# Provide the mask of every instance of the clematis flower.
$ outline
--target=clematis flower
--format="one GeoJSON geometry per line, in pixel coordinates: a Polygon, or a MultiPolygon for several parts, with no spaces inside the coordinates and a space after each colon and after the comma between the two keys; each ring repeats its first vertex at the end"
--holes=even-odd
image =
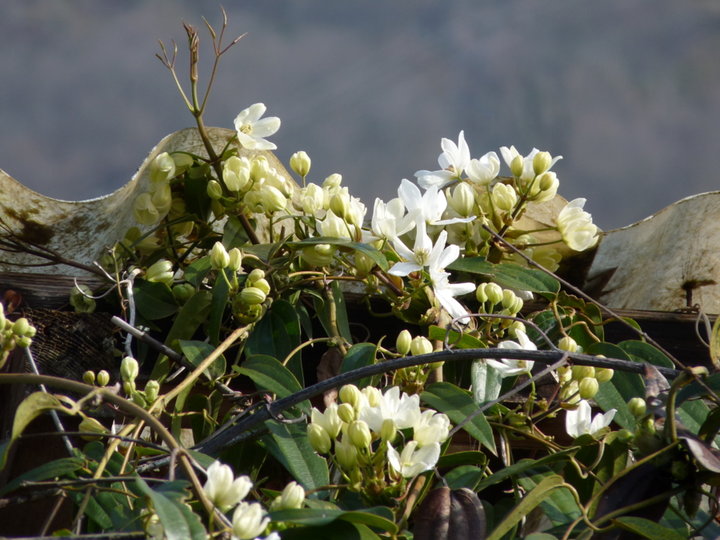
{"type": "MultiPolygon", "coordinates": [[[[534,365],[534,361],[511,359],[502,359],[498,360],[492,359],[486,359],[486,363],[498,371],[502,377],[514,376],[524,373],[529,373],[534,365]]],[[[516,330],[515,333],[519,343],[511,340],[504,341],[498,344],[498,348],[503,349],[530,350],[537,350],[536,346],[527,336],[522,330],[516,330]]]]}
{"type": "Polygon", "coordinates": [[[419,404],[419,395],[417,394],[410,396],[403,392],[401,395],[399,386],[394,386],[387,390],[382,396],[376,406],[369,406],[362,408],[359,414],[359,419],[367,423],[371,430],[379,434],[384,420],[389,419],[393,420],[397,429],[403,429],[412,427],[419,421],[421,416],[419,404]]]}
{"type": "Polygon", "coordinates": [[[576,438],[584,434],[589,434],[593,436],[606,427],[610,425],[616,413],[616,409],[611,409],[605,413],[598,413],[591,419],[592,412],[590,404],[585,400],[581,400],[578,405],[577,409],[566,411],[566,431],[571,437],[576,438]]]}
{"type": "Polygon", "coordinates": [[[262,103],[256,103],[240,112],[234,120],[234,124],[239,142],[244,148],[252,150],[274,150],[277,148],[275,144],[268,141],[264,138],[275,134],[279,129],[281,122],[278,117],[261,118],[266,110],[266,106],[262,103]]]}
{"type": "Polygon", "coordinates": [[[448,438],[450,427],[450,421],[447,415],[428,409],[423,412],[418,420],[413,427],[413,439],[418,442],[419,446],[426,446],[430,444],[443,442],[448,438]]]}
{"type": "Polygon", "coordinates": [[[254,539],[262,533],[270,522],[270,518],[265,515],[265,512],[260,503],[250,503],[242,502],[236,509],[233,514],[232,523],[232,539],[247,540],[254,539]]]}
{"type": "Polygon", "coordinates": [[[428,189],[432,187],[439,189],[450,183],[454,180],[459,179],[470,162],[470,151],[464,137],[464,131],[460,131],[457,145],[451,139],[443,138],[441,142],[441,147],[443,151],[438,158],[438,163],[442,169],[438,171],[432,171],[422,170],[415,173],[418,182],[423,188],[428,189]]]}
{"type": "Polygon", "coordinates": [[[586,199],[582,198],[578,198],[571,201],[561,210],[556,219],[558,229],[565,243],[572,249],[576,251],[583,251],[593,246],[597,243],[599,236],[599,229],[593,224],[591,215],[583,209],[586,199]]]}
{"type": "Polygon", "coordinates": [[[406,179],[403,179],[398,190],[399,197],[408,211],[408,219],[411,219],[418,223],[422,221],[429,225],[444,225],[456,223],[465,223],[473,221],[475,216],[460,218],[441,219],[447,207],[447,199],[444,192],[440,190],[437,186],[429,186],[424,194],[421,193],[418,187],[406,179]]]}
{"type": "Polygon", "coordinates": [[[411,230],[416,225],[412,219],[407,219],[405,212],[405,206],[402,200],[398,197],[391,200],[386,203],[379,198],[376,198],[371,223],[371,227],[374,234],[379,238],[386,239],[392,242],[399,236],[411,230]]]}
{"type": "Polygon", "coordinates": [[[500,162],[496,152],[488,152],[479,159],[471,159],[466,168],[466,174],[471,182],[481,185],[487,185],[498,176],[500,168],[500,162]]]}
{"type": "Polygon", "coordinates": [[[440,444],[436,442],[418,448],[419,443],[414,440],[407,443],[400,454],[393,447],[388,441],[387,446],[387,457],[391,468],[406,478],[411,478],[433,468],[439,459],[440,453],[440,444]]]}
{"type": "Polygon", "coordinates": [[[449,313],[451,317],[460,319],[459,322],[463,322],[461,318],[467,314],[465,307],[453,297],[464,295],[475,291],[475,285],[469,282],[453,284],[449,282],[450,273],[438,271],[432,268],[429,271],[433,291],[437,299],[445,310],[449,313]]]}
{"type": "Polygon", "coordinates": [[[337,404],[333,403],[326,408],[324,412],[320,412],[317,408],[313,407],[311,414],[311,423],[319,425],[324,428],[331,438],[337,437],[343,425],[343,423],[338,414],[337,408],[338,408],[337,404]]]}
{"type": "Polygon", "coordinates": [[[243,499],[249,492],[253,484],[249,477],[244,475],[235,479],[231,468],[218,461],[214,461],[207,470],[207,479],[203,489],[209,499],[219,508],[223,511],[227,510],[243,499]]]}
{"type": "MultiPolygon", "coordinates": [[[[517,175],[521,180],[526,182],[531,181],[535,178],[536,174],[533,162],[536,155],[541,152],[537,148],[533,148],[529,154],[523,157],[514,146],[508,147],[501,147],[500,150],[504,160],[508,167],[513,171],[513,163],[517,157],[520,157],[522,165],[522,169],[519,175],[517,175]]],[[[563,158],[561,156],[554,156],[550,161],[544,172],[548,170],[558,161],[563,158]]]]}

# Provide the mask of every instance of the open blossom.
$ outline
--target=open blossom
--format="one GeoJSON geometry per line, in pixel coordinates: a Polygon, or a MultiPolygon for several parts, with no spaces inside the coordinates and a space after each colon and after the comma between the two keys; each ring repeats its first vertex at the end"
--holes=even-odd
{"type": "MultiPolygon", "coordinates": [[[[530,372],[535,361],[511,359],[503,359],[498,360],[492,359],[486,359],[486,363],[498,371],[502,377],[512,376],[530,372]]],[[[498,348],[503,349],[530,350],[537,350],[536,346],[527,336],[522,330],[516,330],[515,332],[518,342],[507,340],[498,344],[498,348]]]]}
{"type": "Polygon", "coordinates": [[[275,144],[268,141],[264,138],[275,134],[279,129],[281,122],[279,118],[275,117],[261,118],[266,110],[266,106],[262,103],[256,103],[240,112],[234,120],[234,124],[239,142],[244,148],[252,150],[274,150],[277,148],[275,144]]]}
{"type": "Polygon", "coordinates": [[[436,442],[420,447],[418,441],[413,440],[408,442],[399,454],[388,441],[387,444],[387,456],[390,467],[406,478],[411,478],[433,468],[439,459],[440,453],[440,444],[436,442]]]}
{"type": "Polygon", "coordinates": [[[419,404],[419,395],[415,394],[410,396],[403,392],[401,395],[399,387],[395,386],[387,390],[382,396],[376,406],[367,406],[360,410],[359,419],[366,422],[370,428],[379,434],[384,420],[389,419],[393,420],[397,429],[405,429],[413,426],[419,421],[421,416],[419,404]]]}
{"type": "Polygon", "coordinates": [[[386,203],[379,198],[376,198],[374,206],[371,224],[372,231],[377,237],[391,241],[395,240],[399,236],[411,230],[415,225],[414,221],[406,216],[405,211],[405,206],[402,200],[398,197],[391,200],[386,203]]]}
{"type": "Polygon", "coordinates": [[[235,478],[230,467],[218,461],[214,461],[207,470],[207,480],[203,487],[203,490],[209,499],[219,508],[224,511],[232,507],[244,498],[249,492],[252,487],[252,482],[248,476],[242,476],[235,478]]]}
{"type": "Polygon", "coordinates": [[[586,199],[582,198],[578,198],[571,201],[561,210],[556,219],[558,230],[566,244],[572,249],[576,251],[583,251],[593,246],[597,243],[599,236],[599,229],[593,224],[591,215],[583,209],[586,199]]]}
{"type": "Polygon", "coordinates": [[[467,311],[463,305],[453,297],[472,293],[475,289],[475,285],[469,282],[453,284],[449,282],[450,273],[446,272],[436,271],[431,268],[429,273],[432,284],[432,288],[435,296],[445,310],[454,318],[460,319],[459,322],[463,322],[462,318],[467,315],[467,311]]]}
{"type": "Polygon", "coordinates": [[[445,441],[449,435],[450,425],[450,421],[447,415],[428,409],[423,412],[413,426],[413,440],[417,441],[420,447],[436,443],[441,443],[445,441]]]}
{"type": "Polygon", "coordinates": [[[448,205],[445,193],[436,186],[429,186],[424,194],[421,193],[418,187],[406,179],[403,179],[397,193],[408,211],[407,219],[411,219],[418,223],[422,221],[429,225],[444,225],[456,223],[466,223],[474,220],[475,216],[460,218],[441,219],[448,205]]]}
{"type": "Polygon", "coordinates": [[[464,137],[464,131],[460,131],[457,144],[448,138],[443,138],[441,142],[441,147],[443,151],[438,158],[438,163],[442,169],[438,171],[432,171],[422,170],[415,173],[418,182],[423,188],[428,189],[432,187],[441,188],[453,181],[460,178],[463,172],[470,162],[470,151],[464,137]]]}
{"type": "Polygon", "coordinates": [[[500,169],[500,161],[496,153],[491,151],[487,153],[478,159],[471,159],[466,168],[466,174],[471,182],[481,185],[487,185],[498,176],[500,169]]]}
{"type": "Polygon", "coordinates": [[[593,436],[606,427],[610,425],[616,413],[616,409],[611,409],[605,413],[599,413],[591,418],[592,413],[590,404],[585,400],[581,400],[578,405],[577,409],[566,411],[566,432],[572,437],[576,438],[584,434],[589,434],[593,436]]]}

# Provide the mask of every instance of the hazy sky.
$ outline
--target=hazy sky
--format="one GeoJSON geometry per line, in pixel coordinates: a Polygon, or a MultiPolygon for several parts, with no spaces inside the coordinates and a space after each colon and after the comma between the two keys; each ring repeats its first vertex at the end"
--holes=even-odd
{"type": "MultiPolygon", "coordinates": [[[[604,229],[629,224],[682,197],[720,188],[716,165],[720,144],[720,11],[716,0],[606,0],[602,1],[418,0],[328,2],[324,0],[250,0],[226,3],[230,34],[249,33],[225,58],[208,112],[208,124],[229,127],[238,111],[259,100],[284,122],[275,140],[282,161],[301,148],[313,157],[312,180],[319,181],[332,172],[342,172],[346,184],[371,207],[375,196],[392,197],[401,179],[417,170],[435,168],[441,137],[455,138],[463,128],[474,157],[513,143],[524,154],[534,146],[565,157],[556,167],[564,197],[588,197],[587,207],[604,229]]],[[[155,143],[168,133],[192,125],[167,72],[154,57],[158,40],[184,42],[181,20],[199,25],[203,15],[216,24],[220,14],[216,1],[11,0],[3,2],[0,101],[0,167],[25,184],[47,195],[73,200],[105,195],[128,181],[155,143]]]]}

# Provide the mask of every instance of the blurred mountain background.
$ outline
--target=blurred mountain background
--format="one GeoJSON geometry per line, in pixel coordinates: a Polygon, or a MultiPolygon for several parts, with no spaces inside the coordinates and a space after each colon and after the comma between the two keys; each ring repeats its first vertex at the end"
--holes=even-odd
{"type": "MultiPolygon", "coordinates": [[[[319,182],[331,172],[342,172],[345,184],[371,208],[375,197],[392,198],[401,179],[420,169],[436,169],[441,137],[455,139],[463,128],[474,158],[512,143],[524,154],[534,146],[565,157],[555,166],[565,198],[585,197],[598,225],[606,229],[630,224],[685,196],[720,188],[720,3],[716,0],[605,0],[601,2],[557,0],[373,0],[334,2],[319,0],[228,0],[229,38],[247,31],[248,35],[224,57],[207,113],[208,124],[229,127],[238,111],[259,100],[284,123],[273,139],[283,162],[296,150],[305,149],[314,161],[310,179],[319,182]]],[[[184,77],[187,61],[182,21],[201,27],[203,16],[217,26],[220,20],[219,2],[207,0],[123,0],[9,0],[2,4],[0,60],[0,167],[32,189],[57,198],[76,200],[105,195],[127,182],[154,145],[166,134],[193,124],[166,71],[156,58],[157,40],[179,42],[179,71],[184,77]]]]}

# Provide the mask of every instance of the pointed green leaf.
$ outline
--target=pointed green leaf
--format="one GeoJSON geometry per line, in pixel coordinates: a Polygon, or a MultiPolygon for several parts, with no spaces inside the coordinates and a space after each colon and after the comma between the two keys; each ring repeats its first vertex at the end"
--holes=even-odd
{"type": "Polygon", "coordinates": [[[639,517],[629,516],[623,516],[613,520],[613,523],[628,531],[635,533],[649,539],[654,540],[660,539],[667,540],[680,540],[687,539],[687,534],[680,534],[676,531],[663,526],[651,520],[639,517]]]}
{"type": "Polygon", "coordinates": [[[467,257],[458,259],[447,267],[451,270],[483,275],[490,278],[501,286],[519,290],[528,290],[534,292],[556,294],[560,289],[560,284],[555,278],[542,271],[525,267],[511,263],[494,264],[486,261],[484,257],[467,257]]]}
{"type": "MultiPolygon", "coordinates": [[[[284,366],[274,358],[266,355],[255,355],[248,358],[236,371],[251,378],[258,388],[258,389],[275,394],[279,398],[283,398],[300,391],[302,387],[293,374],[284,366]]],[[[309,401],[304,401],[298,405],[305,413],[309,414],[311,408],[309,401]]]]}
{"type": "Polygon", "coordinates": [[[349,239],[344,239],[332,237],[313,237],[297,242],[292,242],[288,244],[294,247],[305,247],[310,245],[325,244],[333,245],[341,249],[358,251],[370,258],[382,271],[387,271],[389,267],[387,260],[384,255],[380,251],[368,244],[350,241],[349,239]]]}
{"type": "Polygon", "coordinates": [[[84,466],[84,460],[76,457],[70,457],[66,458],[61,458],[41,465],[20,475],[13,479],[0,489],[0,497],[11,492],[19,487],[25,482],[35,482],[63,476],[78,470],[84,466]]]}
{"type": "Polygon", "coordinates": [[[328,485],[329,481],[329,472],[327,462],[314,451],[308,439],[305,424],[300,425],[269,421],[265,423],[270,433],[262,438],[262,442],[270,453],[281,463],[306,490],[315,490],[328,485]]]}
{"type": "Polygon", "coordinates": [[[162,523],[167,540],[206,540],[206,532],[198,516],[182,501],[168,496],[158,491],[151,489],[141,477],[136,478],[140,491],[150,498],[154,509],[162,523]]]}
{"type": "MultiPolygon", "coordinates": [[[[197,366],[215,350],[215,347],[206,342],[191,340],[180,340],[179,345],[183,354],[192,365],[197,366]]],[[[226,360],[222,354],[205,370],[204,374],[211,380],[215,380],[225,375],[226,365],[226,360]]]]}
{"type": "Polygon", "coordinates": [[[138,278],[134,283],[134,299],[138,314],[146,320],[151,321],[166,318],[174,314],[178,311],[178,305],[170,289],[166,284],[162,283],[149,282],[138,278]]]}
{"type": "MultiPolygon", "coordinates": [[[[360,343],[352,346],[343,359],[340,368],[340,373],[345,373],[356,369],[374,364],[376,359],[377,344],[372,343],[360,343]]],[[[357,381],[356,380],[355,385],[361,388],[371,384],[372,377],[368,377],[357,381]]]]}

